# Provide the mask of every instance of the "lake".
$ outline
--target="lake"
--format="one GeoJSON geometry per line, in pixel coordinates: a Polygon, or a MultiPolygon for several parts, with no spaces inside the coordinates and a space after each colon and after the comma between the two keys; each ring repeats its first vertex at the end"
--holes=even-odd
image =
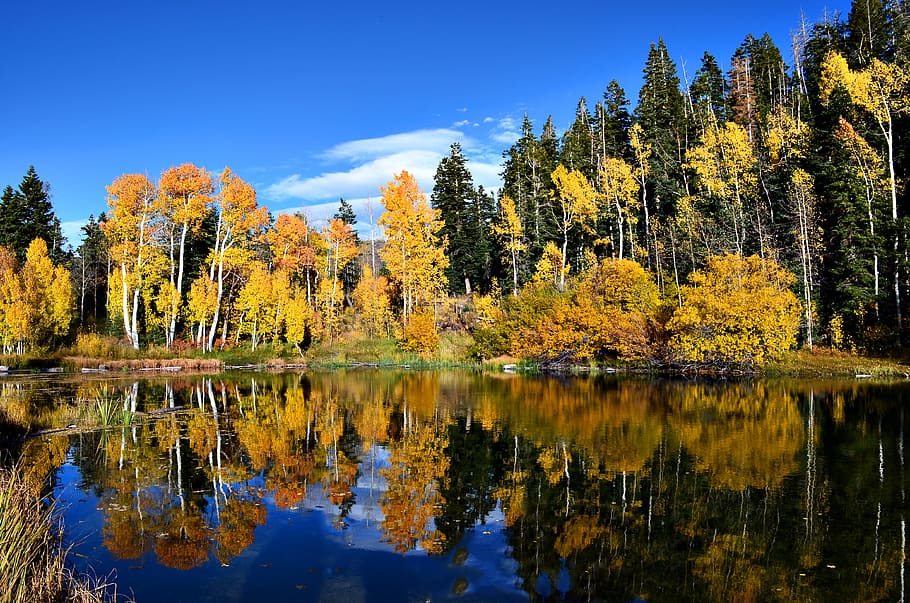
{"type": "Polygon", "coordinates": [[[0,409],[36,427],[74,427],[27,440],[21,450],[30,471],[47,478],[48,491],[59,503],[77,565],[98,575],[115,575],[119,588],[141,602],[229,601],[903,601],[907,592],[907,473],[904,438],[909,383],[878,384],[861,381],[686,381],[609,376],[551,377],[448,371],[345,370],[336,372],[228,373],[211,376],[6,377],[0,383],[0,409]]]}

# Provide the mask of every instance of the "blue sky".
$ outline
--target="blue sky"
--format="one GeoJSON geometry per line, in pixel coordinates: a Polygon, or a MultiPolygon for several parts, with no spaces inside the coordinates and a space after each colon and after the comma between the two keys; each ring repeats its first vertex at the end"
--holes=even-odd
{"type": "Polygon", "coordinates": [[[619,80],[634,106],[649,45],[662,35],[677,66],[691,77],[707,49],[727,71],[730,57],[748,34],[770,34],[790,64],[790,36],[804,15],[809,24],[850,8],[849,0],[764,1],[759,3],[699,2],[456,2],[208,2],[191,0],[147,2],[55,2],[35,0],[6,3],[0,12],[3,29],[0,39],[0,186],[17,185],[31,164],[50,186],[55,209],[71,239],[88,216],[106,210],[105,186],[123,173],[145,172],[153,179],[170,166],[190,161],[216,172],[227,166],[256,187],[260,202],[276,213],[301,208],[316,221],[334,213],[340,196],[353,202],[362,223],[367,222],[366,200],[372,199],[376,219],[381,211],[379,187],[403,169],[411,171],[429,194],[436,166],[454,141],[461,142],[476,182],[496,189],[503,151],[512,144],[526,112],[537,130],[551,113],[560,132],[572,122],[577,101],[584,94],[593,106],[611,79],[619,80]]]}

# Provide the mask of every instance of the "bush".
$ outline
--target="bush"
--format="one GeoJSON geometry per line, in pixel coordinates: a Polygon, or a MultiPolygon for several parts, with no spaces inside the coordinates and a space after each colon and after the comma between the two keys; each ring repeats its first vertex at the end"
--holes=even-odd
{"type": "Polygon", "coordinates": [[[76,336],[75,355],[93,358],[113,358],[119,356],[118,351],[120,347],[116,339],[95,333],[81,333],[76,336]]]}
{"type": "Polygon", "coordinates": [[[705,270],[693,273],[689,278],[692,285],[681,288],[683,303],[675,312],[667,327],[671,335],[671,353],[677,362],[724,366],[739,365],[746,368],[779,358],[795,344],[800,320],[799,302],[789,288],[795,280],[794,276],[774,261],[752,256],[724,255],[709,258],[705,270]]]}
{"type": "Polygon", "coordinates": [[[404,350],[418,353],[423,356],[428,356],[433,354],[438,350],[439,336],[432,313],[425,310],[412,315],[404,329],[400,346],[404,350]]]}

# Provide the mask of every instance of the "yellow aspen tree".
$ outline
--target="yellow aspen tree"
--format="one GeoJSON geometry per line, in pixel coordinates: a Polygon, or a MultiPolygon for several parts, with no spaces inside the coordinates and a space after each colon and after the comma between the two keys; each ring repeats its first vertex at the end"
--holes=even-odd
{"type": "MultiPolygon", "coordinates": [[[[651,235],[652,237],[647,194],[647,180],[651,173],[650,162],[652,151],[652,145],[645,140],[643,129],[639,123],[635,123],[629,129],[630,144],[633,152],[633,175],[639,187],[641,206],[645,223],[645,245],[650,263],[651,235]]],[[[655,243],[655,260],[659,262],[659,256],[655,243]]]]}
{"type": "Polygon", "coordinates": [[[444,272],[449,260],[445,254],[445,240],[440,240],[438,233],[443,225],[439,210],[434,209],[428,204],[425,193],[420,190],[414,177],[408,171],[403,171],[385,186],[381,188],[383,204],[386,208],[377,223],[384,228],[386,242],[379,254],[389,271],[391,278],[399,287],[402,300],[402,323],[406,326],[410,316],[418,306],[429,304],[445,289],[446,278],[444,272]]]}
{"type": "Polygon", "coordinates": [[[634,213],[639,185],[633,174],[632,168],[623,160],[619,158],[604,158],[600,171],[601,190],[605,198],[615,210],[615,217],[619,244],[616,250],[618,259],[624,259],[624,227],[628,224],[629,242],[632,260],[635,260],[634,251],[633,229],[638,217],[634,213]]]}
{"type": "Polygon", "coordinates": [[[895,138],[895,120],[910,109],[910,96],[906,93],[910,76],[896,63],[888,64],[874,58],[866,69],[859,71],[850,70],[845,57],[835,52],[829,52],[823,62],[819,90],[823,102],[827,102],[836,88],[841,85],[849,94],[855,104],[866,111],[878,124],[887,146],[888,171],[891,199],[891,217],[895,226],[893,246],[895,254],[895,267],[894,290],[898,329],[902,324],[899,241],[901,236],[898,219],[897,182],[894,160],[895,138]]]}
{"type": "Polygon", "coordinates": [[[570,271],[570,266],[568,266],[560,250],[552,241],[548,241],[545,245],[541,256],[536,265],[534,274],[531,281],[536,284],[549,285],[560,287],[560,283],[564,283],[564,278],[570,271]]]}
{"type": "Polygon", "coordinates": [[[305,216],[299,213],[294,215],[283,214],[279,215],[274,225],[266,235],[276,268],[283,270],[288,270],[291,274],[300,276],[306,286],[306,298],[309,303],[313,303],[315,286],[318,282],[318,259],[323,252],[323,241],[313,229],[309,227],[305,216]]]}
{"type": "Polygon", "coordinates": [[[527,249],[527,245],[523,242],[524,230],[513,199],[505,194],[500,200],[499,220],[492,225],[491,229],[494,235],[499,237],[503,244],[503,250],[508,254],[506,258],[512,269],[512,279],[513,283],[512,292],[513,297],[518,295],[518,281],[519,255],[527,249]]]}
{"type": "Polygon", "coordinates": [[[182,304],[186,241],[189,234],[198,232],[211,204],[214,187],[211,173],[190,163],[186,163],[179,166],[170,168],[162,173],[159,183],[159,193],[156,206],[163,220],[163,229],[165,233],[169,264],[169,287],[162,288],[169,293],[165,310],[165,323],[166,346],[170,347],[174,342],[178,312],[182,304]]]}
{"type": "Polygon", "coordinates": [[[567,170],[565,166],[559,165],[553,172],[551,176],[556,189],[555,196],[560,212],[559,219],[563,237],[559,278],[559,288],[564,290],[565,284],[567,253],[569,232],[575,227],[588,228],[588,224],[595,219],[598,211],[597,194],[594,188],[584,175],[576,170],[567,170]]]}
{"type": "MultiPolygon", "coordinates": [[[[717,199],[723,204],[728,225],[724,230],[733,233],[733,250],[740,255],[744,252],[746,237],[746,226],[745,207],[757,197],[757,161],[747,131],[736,122],[727,122],[721,127],[706,132],[701,144],[686,152],[686,167],[695,171],[707,197],[717,199]]],[[[764,237],[762,233],[761,217],[757,220],[760,247],[764,250],[764,237]]]]}
{"type": "Polygon", "coordinates": [[[326,247],[324,270],[324,278],[321,288],[324,292],[320,297],[322,304],[328,338],[331,341],[338,322],[340,307],[343,303],[344,297],[343,287],[340,283],[340,271],[349,262],[358,256],[355,233],[350,225],[339,219],[330,219],[323,230],[322,237],[326,247]]]}
{"type": "Polygon", "coordinates": [[[266,266],[261,262],[253,262],[245,284],[240,290],[235,305],[241,314],[240,323],[238,327],[239,331],[248,333],[250,337],[251,350],[255,351],[262,338],[264,333],[268,333],[273,327],[272,322],[274,318],[276,301],[273,289],[273,279],[266,266]]]}
{"type": "Polygon", "coordinates": [[[391,320],[391,302],[388,290],[389,286],[388,280],[383,275],[375,276],[369,264],[364,264],[362,271],[362,275],[353,293],[355,308],[359,312],[361,322],[367,329],[367,334],[372,337],[381,332],[384,336],[389,336],[389,327],[391,320]]]}
{"type": "Polygon", "coordinates": [[[0,246],[0,339],[2,339],[2,347],[3,353],[8,354],[15,351],[18,343],[17,329],[16,325],[17,321],[18,300],[20,298],[18,278],[18,268],[15,255],[9,248],[0,246]]]}
{"type": "Polygon", "coordinates": [[[313,310],[306,297],[305,293],[299,290],[295,290],[289,299],[285,318],[286,328],[285,335],[287,342],[292,344],[303,358],[303,352],[301,346],[312,334],[314,322],[313,310]]]}
{"type": "Polygon", "coordinates": [[[225,168],[220,177],[221,188],[218,198],[219,215],[217,224],[215,246],[211,256],[209,279],[216,284],[215,304],[211,322],[208,326],[207,342],[203,340],[206,325],[201,322],[198,338],[207,351],[212,351],[223,301],[225,275],[234,268],[246,265],[252,254],[250,247],[253,242],[259,239],[268,223],[268,209],[257,204],[256,193],[253,187],[232,172],[229,168],[225,168]]]}
{"type": "Polygon", "coordinates": [[[155,187],[147,177],[141,174],[126,174],[117,178],[107,187],[109,212],[106,220],[101,227],[108,241],[111,258],[116,271],[109,275],[110,289],[119,293],[119,305],[114,295],[109,295],[110,314],[122,316],[125,335],[133,348],[138,350],[140,346],[138,327],[138,312],[140,305],[140,296],[150,272],[157,249],[155,241],[159,226],[156,219],[154,204],[157,192],[155,187]]]}
{"type": "Polygon", "coordinates": [[[20,269],[16,264],[14,255],[5,249],[0,249],[0,316],[3,320],[4,349],[19,354],[24,353],[28,347],[48,345],[56,338],[66,334],[73,318],[74,300],[71,279],[67,270],[61,265],[54,265],[49,256],[46,242],[39,237],[32,241],[27,250],[25,260],[20,269]]]}
{"type": "Polygon", "coordinates": [[[26,260],[23,270],[24,277],[30,278],[33,274],[40,290],[40,310],[37,323],[32,331],[42,343],[56,337],[60,337],[66,334],[73,318],[74,298],[70,274],[63,265],[54,265],[49,257],[47,245],[43,239],[37,238],[30,245],[26,254],[26,260]]]}

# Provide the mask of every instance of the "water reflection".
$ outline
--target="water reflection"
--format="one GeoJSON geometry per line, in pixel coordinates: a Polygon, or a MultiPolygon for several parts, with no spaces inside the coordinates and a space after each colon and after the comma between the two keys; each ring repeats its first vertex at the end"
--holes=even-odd
{"type": "MultiPolygon", "coordinates": [[[[375,561],[393,551],[413,565],[418,558],[431,560],[402,587],[409,596],[510,597],[539,600],[898,600],[905,594],[906,518],[903,397],[907,386],[798,382],[690,383],[604,378],[555,379],[457,373],[353,372],[55,384],[49,405],[46,384],[3,383],[0,399],[5,414],[35,412],[34,425],[78,423],[78,434],[29,440],[23,451],[33,471],[53,476],[68,457],[81,476],[80,488],[98,498],[101,543],[108,556],[153,573],[157,566],[206,574],[247,562],[245,552],[285,534],[299,513],[324,512],[329,522],[323,533],[307,532],[289,555],[334,531],[355,549],[376,552],[358,571],[359,584],[379,583],[392,561],[375,561]],[[103,388],[114,395],[128,423],[107,429],[86,429],[92,420],[73,411],[103,388]],[[481,536],[498,539],[500,549],[472,568],[484,546],[481,536]]],[[[305,587],[297,574],[275,577],[274,589],[305,587]]],[[[385,600],[390,593],[364,587],[359,598],[385,600]]],[[[321,576],[323,591],[339,579],[321,576]]]]}

